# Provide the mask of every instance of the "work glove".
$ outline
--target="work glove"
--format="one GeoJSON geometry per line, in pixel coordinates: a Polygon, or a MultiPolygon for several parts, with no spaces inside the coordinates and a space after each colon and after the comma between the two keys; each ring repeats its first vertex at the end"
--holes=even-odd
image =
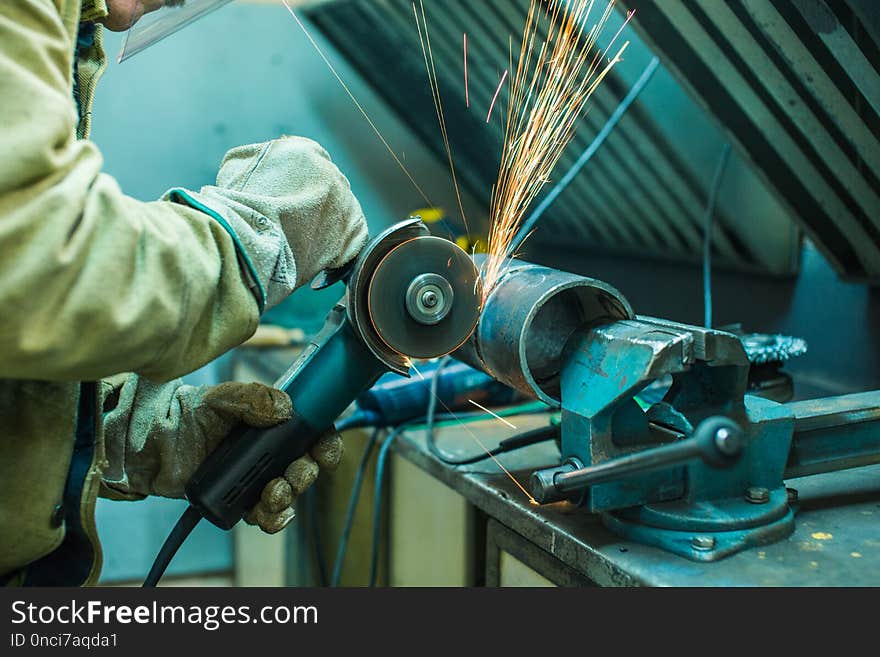
{"type": "MultiPolygon", "coordinates": [[[[149,495],[183,498],[185,484],[205,458],[239,422],[262,429],[290,420],[292,409],[289,397],[282,391],[257,383],[228,382],[213,386],[190,386],[178,381],[157,385],[132,373],[102,381],[106,462],[102,482],[102,495],[116,499],[139,499],[149,495]]],[[[284,475],[266,484],[257,506],[244,519],[270,533],[280,531],[293,519],[295,499],[315,481],[320,469],[334,470],[343,455],[342,439],[335,432],[321,439],[308,454],[289,464],[284,475]]]]}
{"type": "Polygon", "coordinates": [[[331,161],[327,152],[313,140],[297,137],[286,137],[268,142],[237,147],[226,153],[214,186],[205,186],[198,193],[180,189],[169,190],[163,198],[191,205],[214,216],[230,230],[236,241],[244,274],[260,304],[271,308],[323,270],[342,267],[358,254],[368,237],[366,223],[361,207],[353,195],[348,180],[331,161]]]}

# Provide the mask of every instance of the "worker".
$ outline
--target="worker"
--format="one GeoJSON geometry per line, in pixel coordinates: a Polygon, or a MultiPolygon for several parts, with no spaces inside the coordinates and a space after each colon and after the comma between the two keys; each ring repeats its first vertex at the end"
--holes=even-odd
{"type": "MultiPolygon", "coordinates": [[[[200,367],[250,337],[263,313],[323,270],[343,266],[356,256],[367,238],[366,222],[348,182],[318,143],[294,137],[231,149],[221,163],[215,184],[196,190],[172,189],[156,202],[142,202],[125,195],[111,176],[103,173],[100,149],[88,139],[93,92],[105,65],[101,29],[128,29],[144,12],[162,6],[162,0],[20,0],[0,3],[0,429],[0,583],[16,585],[76,585],[96,583],[102,560],[93,514],[97,496],[135,500],[151,495],[182,497],[186,480],[236,423],[268,427],[289,419],[292,405],[285,393],[257,383],[191,387],[173,379],[200,367]]],[[[246,519],[268,532],[278,531],[292,519],[294,498],[313,482],[320,468],[333,468],[343,452],[339,437],[323,438],[312,452],[289,466],[282,478],[271,481],[246,519]]]]}

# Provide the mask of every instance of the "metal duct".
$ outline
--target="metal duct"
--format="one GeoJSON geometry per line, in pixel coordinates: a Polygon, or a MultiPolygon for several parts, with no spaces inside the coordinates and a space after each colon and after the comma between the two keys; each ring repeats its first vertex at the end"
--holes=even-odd
{"type": "Polygon", "coordinates": [[[880,4],[874,0],[662,0],[622,0],[622,6],[637,10],[633,21],[642,36],[691,92],[736,140],[740,150],[790,209],[792,215],[841,274],[860,280],[880,278],[880,99],[880,4]]]}
{"type": "MultiPolygon", "coordinates": [[[[702,226],[712,169],[726,136],[663,68],[588,165],[545,216],[532,240],[545,248],[563,246],[696,261],[701,255],[702,226]]],[[[517,54],[529,0],[427,0],[425,4],[448,130],[460,179],[486,207],[497,172],[502,140],[503,93],[490,125],[486,125],[486,108],[512,52],[517,54]],[[468,33],[470,109],[463,102],[462,32],[468,33]]],[[[337,0],[318,4],[304,11],[310,20],[361,73],[421,139],[443,160],[447,160],[431,99],[410,0],[337,0]]],[[[749,153],[755,169],[740,161],[732,162],[718,206],[713,254],[719,264],[785,275],[797,270],[800,236],[793,215],[810,227],[816,224],[814,211],[809,222],[797,214],[805,203],[781,203],[771,191],[781,189],[775,177],[781,155],[766,145],[771,153],[755,158],[740,133],[730,126],[743,152],[749,153]]],[[[594,138],[652,54],[630,28],[625,36],[634,40],[625,60],[598,90],[556,172],[559,177],[594,138]]],[[[672,7],[695,4],[668,0],[658,3],[627,0],[627,5],[638,5],[638,28],[659,44],[656,23],[671,34],[661,42],[685,41],[667,16],[672,7]]],[[[811,235],[831,253],[837,252],[819,240],[829,231],[811,230],[811,235]]],[[[864,230],[861,251],[874,249],[864,230]]],[[[617,14],[608,29],[612,35],[623,19],[617,14]]],[[[696,4],[710,6],[736,4],[708,0],[696,4]]],[[[666,52],[658,46],[665,64],[666,52]]]]}

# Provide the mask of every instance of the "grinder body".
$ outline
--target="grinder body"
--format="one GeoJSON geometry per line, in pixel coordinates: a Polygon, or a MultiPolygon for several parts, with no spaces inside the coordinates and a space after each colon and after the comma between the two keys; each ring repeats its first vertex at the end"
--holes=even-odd
{"type": "Polygon", "coordinates": [[[239,425],[208,457],[188,482],[185,490],[188,501],[203,517],[222,529],[230,529],[257,503],[263,487],[274,478],[280,477],[291,462],[306,454],[355,398],[374,383],[388,368],[365,347],[346,319],[344,306],[338,304],[330,313],[323,329],[276,385],[290,396],[293,410],[292,419],[276,427],[260,429],[239,425]]]}
{"type": "Polygon", "coordinates": [[[477,268],[464,251],[452,243],[429,235],[427,228],[415,218],[386,229],[362,251],[348,273],[346,297],[330,311],[324,327],[287,372],[274,384],[291,396],[293,419],[276,427],[260,429],[240,425],[207,457],[184,488],[189,503],[200,515],[222,529],[231,529],[258,501],[265,484],[282,474],[291,462],[304,455],[332,426],[337,417],[384,373],[390,371],[408,376],[410,357],[436,357],[457,349],[470,335],[479,316],[481,293],[477,268]],[[432,313],[423,315],[413,300],[430,302],[432,313]],[[439,321],[436,304],[447,304],[439,321]]]}

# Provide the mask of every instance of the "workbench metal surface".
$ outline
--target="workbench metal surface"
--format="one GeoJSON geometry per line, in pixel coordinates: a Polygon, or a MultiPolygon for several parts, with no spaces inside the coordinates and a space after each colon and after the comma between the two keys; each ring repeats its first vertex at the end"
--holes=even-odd
{"type": "MultiPolygon", "coordinates": [[[[648,585],[653,586],[880,586],[880,465],[805,477],[785,482],[799,491],[796,531],[787,539],[771,545],[753,548],[713,563],[694,562],[656,548],[625,541],[605,528],[599,518],[568,503],[534,506],[523,491],[490,460],[466,467],[455,467],[444,464],[426,451],[424,431],[416,429],[400,435],[395,446],[397,453],[453,488],[486,514],[494,518],[599,585],[610,586],[648,585]]],[[[460,426],[443,426],[436,429],[437,445],[452,458],[472,455],[482,451],[475,438],[489,449],[516,431],[493,419],[460,426]]],[[[556,463],[560,455],[552,441],[500,456],[501,462],[524,487],[532,470],[556,463]]],[[[521,431],[546,425],[547,416],[535,415],[509,418],[521,431]]]]}

